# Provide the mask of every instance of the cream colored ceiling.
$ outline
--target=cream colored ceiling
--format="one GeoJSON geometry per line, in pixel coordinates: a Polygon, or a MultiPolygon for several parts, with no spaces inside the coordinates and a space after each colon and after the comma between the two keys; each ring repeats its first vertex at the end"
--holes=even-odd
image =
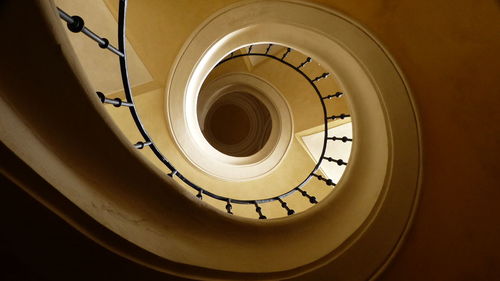
{"type": "MultiPolygon", "coordinates": [[[[118,56],[106,50],[100,48],[97,43],[81,33],[76,34],[66,29],[68,36],[78,58],[91,84],[96,91],[100,91],[106,94],[110,94],[123,90],[118,56]]],[[[118,25],[116,20],[104,2],[100,0],[87,1],[67,0],[55,0],[56,5],[71,15],[77,15],[83,18],[85,22],[85,26],[100,36],[108,39],[113,46],[118,47],[117,42],[117,31],[118,25]]],[[[153,79],[149,71],[137,54],[132,44],[127,39],[126,43],[130,82],[133,87],[147,83],[152,81],[153,79]]]]}

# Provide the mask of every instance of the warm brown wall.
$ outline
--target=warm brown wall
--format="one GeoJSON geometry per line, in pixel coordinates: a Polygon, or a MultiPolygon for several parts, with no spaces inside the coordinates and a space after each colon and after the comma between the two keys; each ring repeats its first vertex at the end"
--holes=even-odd
{"type": "Polygon", "coordinates": [[[376,35],[394,57],[405,74],[420,112],[424,162],[421,200],[412,228],[405,243],[393,263],[382,276],[380,280],[498,280],[500,273],[500,226],[498,217],[500,213],[499,164],[500,148],[499,79],[500,22],[499,1],[485,1],[415,1],[411,0],[393,1],[368,1],[354,0],[338,1],[326,0],[321,2],[355,19],[376,35]]]}

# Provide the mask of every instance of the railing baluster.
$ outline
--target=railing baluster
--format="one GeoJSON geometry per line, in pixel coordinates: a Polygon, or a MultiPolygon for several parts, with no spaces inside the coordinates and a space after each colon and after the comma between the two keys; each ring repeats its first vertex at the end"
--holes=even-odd
{"type": "Polygon", "coordinates": [[[286,52],[285,52],[281,58],[282,61],[285,59],[292,50],[291,48],[287,48],[286,52]]]}
{"type": "Polygon", "coordinates": [[[299,69],[303,67],[307,64],[313,60],[309,57],[307,57],[307,59],[298,66],[297,65],[297,69],[299,69]]]}
{"type": "Polygon", "coordinates": [[[253,46],[254,45],[250,45],[249,47],[248,54],[252,54],[251,53],[253,46]]]}
{"type": "Polygon", "coordinates": [[[150,141],[146,142],[138,141],[135,145],[134,143],[134,147],[138,149],[142,149],[146,146],[148,146],[152,144],[152,142],[150,141]]]}
{"type": "Polygon", "coordinates": [[[227,213],[232,214],[233,214],[232,210],[231,199],[228,198],[227,201],[227,203],[225,207],[227,211],[227,213]]]}
{"type": "Polygon", "coordinates": [[[262,214],[262,208],[258,205],[257,201],[254,201],[254,204],[256,208],[256,212],[258,213],[259,217],[259,219],[267,219],[267,217],[262,214]]]}
{"type": "Polygon", "coordinates": [[[172,172],[168,174],[167,175],[172,178],[179,172],[177,170],[172,170],[174,171],[170,171],[172,172]]]}
{"type": "Polygon", "coordinates": [[[67,22],[67,26],[69,30],[75,33],[81,32],[96,42],[97,42],[100,48],[107,49],[119,56],[122,57],[125,55],[116,48],[110,44],[108,39],[99,36],[86,27],[84,21],[81,17],[77,16],[71,16],[58,7],[57,7],[60,18],[67,22]]]}
{"type": "Polygon", "coordinates": [[[333,94],[323,97],[322,99],[327,99],[338,98],[344,95],[343,94],[342,92],[335,92],[337,93],[333,94]]]}
{"type": "Polygon", "coordinates": [[[341,159],[336,159],[329,157],[323,157],[323,159],[328,160],[326,161],[337,163],[337,165],[341,166],[342,165],[347,165],[347,162],[345,162],[341,159]]]}
{"type": "Polygon", "coordinates": [[[123,101],[119,98],[110,99],[106,98],[104,94],[101,92],[96,92],[101,102],[104,103],[111,104],[116,107],[124,106],[128,107],[132,107],[135,106],[131,103],[123,101]]]}
{"type": "Polygon", "coordinates": [[[268,54],[270,50],[273,45],[274,44],[269,44],[266,50],[265,54],[267,55],[268,54]]]}
{"type": "Polygon", "coordinates": [[[201,189],[199,189],[197,194],[196,197],[201,200],[203,199],[203,195],[201,194],[203,194],[203,190],[201,189]]]}
{"type": "Polygon", "coordinates": [[[340,137],[336,137],[334,137],[336,136],[330,137],[326,138],[329,140],[335,141],[339,140],[345,143],[345,142],[352,141],[352,138],[348,138],[347,136],[340,137]]]}
{"type": "Polygon", "coordinates": [[[326,118],[332,120],[339,119],[343,119],[347,117],[350,117],[350,115],[342,113],[343,114],[337,115],[333,115],[326,118]]]}
{"type": "Polygon", "coordinates": [[[317,179],[323,181],[329,186],[336,186],[336,184],[330,179],[324,178],[323,176],[312,173],[312,175],[316,177],[317,178],[319,178],[317,179]]]}
{"type": "Polygon", "coordinates": [[[324,73],[317,77],[310,81],[315,82],[316,82],[325,78],[326,78],[331,74],[327,72],[324,73]]]}
{"type": "Polygon", "coordinates": [[[296,190],[298,190],[302,195],[303,196],[308,198],[310,202],[310,203],[315,204],[319,203],[318,202],[316,198],[316,197],[310,195],[305,191],[300,188],[296,188],[296,190]]]}
{"type": "Polygon", "coordinates": [[[281,204],[282,209],[283,208],[287,211],[287,215],[289,216],[294,214],[296,212],[292,209],[290,209],[287,205],[287,203],[280,198],[278,196],[278,200],[281,204]]]}

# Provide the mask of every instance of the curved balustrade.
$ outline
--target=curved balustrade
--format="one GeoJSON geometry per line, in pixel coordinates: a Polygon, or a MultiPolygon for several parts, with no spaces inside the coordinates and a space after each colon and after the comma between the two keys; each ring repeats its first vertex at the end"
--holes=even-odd
{"type": "Polygon", "coordinates": [[[126,100],[122,102],[121,98],[109,99],[101,92],[97,92],[98,97],[102,103],[111,104],[116,107],[124,106],[129,108],[132,117],[143,139],[134,144],[134,148],[141,149],[149,147],[160,161],[172,172],[166,174],[172,178],[176,177],[189,186],[197,191],[196,197],[201,200],[206,196],[226,202],[226,212],[233,215],[233,204],[253,204],[259,219],[266,219],[259,204],[278,201],[288,216],[292,215],[296,212],[288,206],[284,198],[294,193],[298,192],[312,204],[318,204],[316,197],[309,194],[302,188],[314,177],[323,182],[328,186],[336,186],[336,182],[317,173],[324,160],[335,163],[340,166],[349,164],[341,159],[336,159],[325,156],[328,141],[352,142],[352,138],[344,136],[328,136],[328,120],[343,119],[351,115],[343,113],[335,115],[328,115],[325,100],[342,97],[343,92],[327,95],[322,95],[316,84],[322,80],[330,77],[330,73],[326,72],[311,78],[301,70],[314,59],[310,57],[298,65],[294,65],[285,59],[294,51],[286,46],[283,53],[277,56],[270,54],[273,47],[284,47],[276,44],[268,44],[264,53],[253,52],[255,45],[248,46],[248,51],[238,54],[234,51],[216,65],[217,67],[231,60],[249,56],[258,56],[267,58],[283,64],[294,70],[302,76],[314,90],[322,107],[323,115],[323,128],[324,132],[323,143],[320,156],[308,176],[299,184],[293,187],[286,192],[272,197],[254,200],[246,200],[231,198],[215,194],[204,188],[192,182],[173,166],[160,151],[144,127],[135,106],[129,79],[125,41],[127,0],[120,0],[118,26],[118,48],[113,47],[108,40],[97,35],[85,26],[84,20],[77,16],[71,16],[59,9],[59,15],[67,24],[68,29],[76,33],[80,31],[98,43],[99,47],[110,51],[119,57],[121,74],[126,100]]]}

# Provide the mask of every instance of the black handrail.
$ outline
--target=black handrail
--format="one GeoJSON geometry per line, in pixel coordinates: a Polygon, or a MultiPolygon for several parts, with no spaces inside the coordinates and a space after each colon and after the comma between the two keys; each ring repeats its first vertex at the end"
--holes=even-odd
{"type": "Polygon", "coordinates": [[[316,174],[323,160],[327,160],[331,162],[336,162],[339,166],[348,164],[341,159],[334,159],[330,157],[325,157],[326,149],[329,140],[335,141],[339,140],[343,142],[352,141],[352,139],[345,136],[341,137],[332,136],[328,137],[328,120],[333,119],[349,117],[350,115],[344,114],[328,116],[324,99],[338,98],[344,94],[339,92],[323,97],[315,84],[320,80],[328,77],[330,73],[324,73],[312,79],[307,76],[301,69],[307,64],[313,60],[309,57],[298,66],[295,66],[285,60],[293,50],[288,47],[283,55],[279,58],[273,55],[269,54],[270,50],[276,44],[269,44],[265,53],[256,53],[252,52],[254,45],[249,45],[248,52],[236,55],[232,51],[229,56],[219,62],[215,67],[219,66],[227,61],[246,56],[263,56],[280,62],[290,67],[300,74],[308,81],[315,91],[321,103],[323,111],[324,127],[324,135],[322,151],[317,163],[307,177],[299,184],[290,190],[277,196],[268,198],[253,200],[244,200],[231,198],[215,194],[195,184],[182,175],[167,159],[159,150],[147,132],[142,123],[139,115],[136,109],[130,84],[127,64],[126,47],[126,22],[127,0],[120,0],[119,4],[118,27],[118,49],[110,45],[108,40],[97,35],[85,26],[83,19],[77,16],[70,16],[59,8],[57,8],[60,18],[67,22],[67,26],[69,30],[76,33],[81,32],[97,42],[100,47],[109,50],[118,55],[119,59],[122,80],[126,101],[122,101],[120,98],[110,99],[106,98],[102,92],[96,92],[102,103],[112,104],[116,107],[125,106],[129,108],[132,117],[143,139],[133,146],[138,149],[149,147],[157,157],[171,172],[167,175],[173,178],[177,177],[186,184],[197,191],[196,198],[203,199],[204,195],[226,202],[226,210],[229,214],[233,214],[232,209],[232,204],[253,204],[260,219],[266,219],[259,204],[276,201],[280,203],[282,208],[287,212],[287,215],[293,215],[295,211],[289,208],[287,203],[282,199],[298,191],[313,204],[318,203],[316,197],[310,195],[301,188],[309,182],[312,177],[325,182],[329,186],[337,185],[332,180],[316,174]]]}

